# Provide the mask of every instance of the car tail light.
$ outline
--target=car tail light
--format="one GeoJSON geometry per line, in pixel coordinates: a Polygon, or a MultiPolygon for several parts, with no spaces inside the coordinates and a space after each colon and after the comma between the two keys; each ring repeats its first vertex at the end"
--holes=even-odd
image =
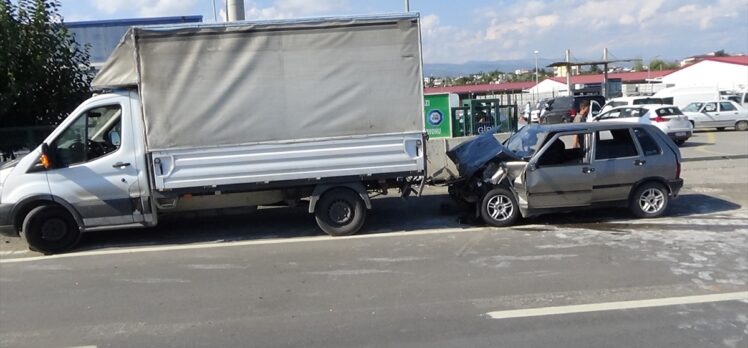
{"type": "Polygon", "coordinates": [[[666,122],[670,120],[665,118],[658,116],[653,118],[651,117],[650,116],[650,120],[657,123],[664,122],[666,122]]]}
{"type": "Polygon", "coordinates": [[[676,179],[680,179],[681,169],[681,165],[680,161],[677,161],[676,164],[676,179]]]}
{"type": "Polygon", "coordinates": [[[577,113],[577,110],[573,108],[568,111],[568,116],[575,117],[577,113]]]}

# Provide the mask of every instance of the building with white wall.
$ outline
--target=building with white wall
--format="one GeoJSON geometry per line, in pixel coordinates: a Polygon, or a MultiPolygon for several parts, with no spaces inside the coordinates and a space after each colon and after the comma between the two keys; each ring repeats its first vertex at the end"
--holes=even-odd
{"type": "Polygon", "coordinates": [[[748,56],[732,56],[728,57],[706,57],[695,63],[682,68],[662,77],[662,84],[666,87],[715,87],[720,90],[743,90],[748,89],[748,56]]]}

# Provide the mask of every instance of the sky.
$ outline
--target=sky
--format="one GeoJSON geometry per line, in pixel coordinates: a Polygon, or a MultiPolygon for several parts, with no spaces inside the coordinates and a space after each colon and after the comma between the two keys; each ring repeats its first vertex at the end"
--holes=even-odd
{"type": "MultiPolygon", "coordinates": [[[[421,18],[424,63],[464,63],[470,61],[523,60],[533,61],[537,50],[539,58],[561,60],[566,49],[570,49],[575,60],[601,60],[604,48],[608,48],[612,58],[624,59],[633,58],[674,60],[723,49],[729,53],[748,53],[748,0],[461,0],[410,0],[410,10],[420,12],[421,18]]],[[[168,16],[202,15],[205,22],[214,22],[213,2],[219,22],[225,17],[224,0],[61,0],[61,12],[66,22],[92,20],[168,16]]],[[[276,19],[320,16],[404,12],[406,0],[245,0],[246,19],[276,19]]]]}

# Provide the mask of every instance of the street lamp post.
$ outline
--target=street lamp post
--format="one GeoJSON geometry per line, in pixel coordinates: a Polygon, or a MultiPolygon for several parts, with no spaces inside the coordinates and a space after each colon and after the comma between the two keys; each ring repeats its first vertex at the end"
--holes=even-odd
{"type": "Polygon", "coordinates": [[[533,52],[535,56],[535,100],[536,98],[535,102],[537,102],[538,96],[538,88],[537,86],[539,82],[538,60],[538,56],[539,52],[540,51],[536,50],[533,52]]]}

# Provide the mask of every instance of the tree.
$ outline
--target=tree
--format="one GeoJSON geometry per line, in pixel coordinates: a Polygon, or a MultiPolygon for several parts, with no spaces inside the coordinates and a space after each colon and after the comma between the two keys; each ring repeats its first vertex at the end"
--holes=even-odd
{"type": "Polygon", "coordinates": [[[667,62],[663,60],[659,59],[652,59],[649,64],[649,69],[652,70],[661,70],[674,69],[680,66],[678,62],[667,62]]]}
{"type": "Polygon", "coordinates": [[[9,0],[0,0],[0,81],[0,127],[21,127],[43,125],[56,125],[81,102],[90,96],[90,84],[92,77],[90,70],[88,47],[79,46],[72,35],[63,24],[63,20],[58,11],[60,6],[58,0],[18,0],[15,4],[9,0]]]}
{"type": "Polygon", "coordinates": [[[641,60],[638,59],[634,61],[633,68],[631,68],[635,71],[641,71],[645,70],[641,60]]]}

